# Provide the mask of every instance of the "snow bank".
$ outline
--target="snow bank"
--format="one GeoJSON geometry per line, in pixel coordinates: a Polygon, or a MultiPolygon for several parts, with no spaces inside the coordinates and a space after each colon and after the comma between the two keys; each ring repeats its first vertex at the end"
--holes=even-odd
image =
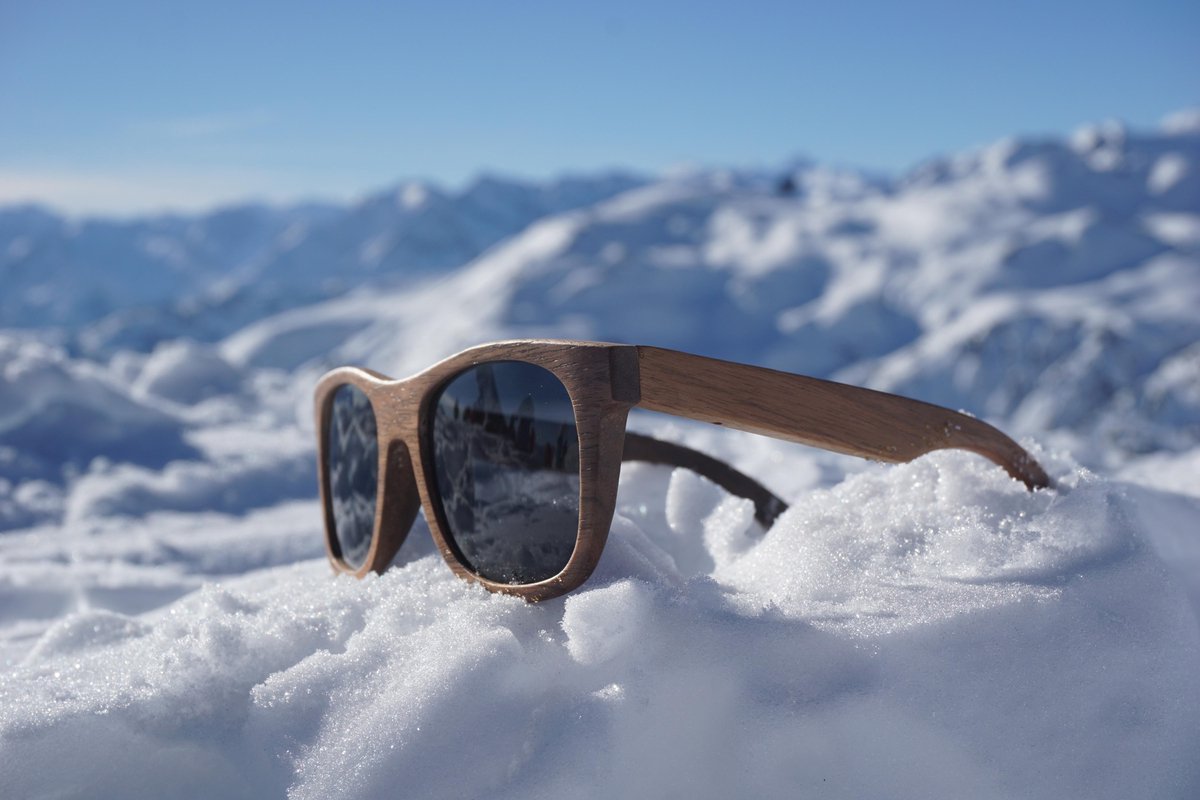
{"type": "Polygon", "coordinates": [[[0,795],[110,795],[355,797],[568,796],[790,796],[1061,797],[1189,796],[1199,790],[1200,634],[1180,577],[1164,569],[1125,490],[1077,470],[1060,473],[1063,489],[1032,495],[978,458],[942,452],[903,467],[876,467],[832,489],[808,493],[764,536],[744,504],[685,472],[672,474],[665,498],[645,468],[623,482],[619,517],[597,575],[573,596],[538,605],[488,594],[451,576],[419,526],[393,570],[364,582],[331,577],[319,561],[255,572],[198,591],[154,614],[135,618],[100,610],[72,614],[49,630],[16,668],[0,677],[0,795]]]}

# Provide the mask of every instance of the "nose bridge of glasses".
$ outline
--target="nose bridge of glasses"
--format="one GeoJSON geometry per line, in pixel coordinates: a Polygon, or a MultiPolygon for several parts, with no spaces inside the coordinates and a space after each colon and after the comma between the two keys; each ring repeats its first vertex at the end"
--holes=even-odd
{"type": "Polygon", "coordinates": [[[381,497],[375,534],[377,539],[370,567],[378,571],[385,569],[395,556],[407,535],[420,508],[420,499],[411,454],[405,440],[393,438],[387,445],[384,473],[381,480],[381,497]]]}
{"type": "Polygon", "coordinates": [[[396,380],[384,379],[372,385],[368,391],[377,422],[381,441],[403,440],[407,443],[414,443],[417,429],[419,406],[422,396],[421,388],[414,385],[412,380],[396,380]]]}

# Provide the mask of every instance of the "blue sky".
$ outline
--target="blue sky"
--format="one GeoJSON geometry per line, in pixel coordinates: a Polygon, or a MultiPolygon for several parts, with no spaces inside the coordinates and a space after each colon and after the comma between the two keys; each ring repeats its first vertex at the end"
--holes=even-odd
{"type": "Polygon", "coordinates": [[[205,2],[0,2],[0,201],[37,200],[76,212],[129,213],[166,208],[190,209],[250,197],[278,201],[349,198],[409,177],[456,184],[483,170],[530,177],[616,166],[656,171],[684,163],[771,165],[802,154],[827,162],[898,171],[934,154],[977,146],[1012,133],[1066,133],[1083,123],[1113,118],[1151,127],[1169,112],[1200,104],[1200,3],[1150,0],[1139,2],[767,2],[463,2],[411,3],[205,2]]]}

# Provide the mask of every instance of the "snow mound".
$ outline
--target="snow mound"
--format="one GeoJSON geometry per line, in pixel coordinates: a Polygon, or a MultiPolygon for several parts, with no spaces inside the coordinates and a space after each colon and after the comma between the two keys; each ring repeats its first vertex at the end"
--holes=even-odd
{"type": "Polygon", "coordinates": [[[1053,491],[1031,493],[978,457],[956,452],[904,465],[858,474],[790,509],[752,553],[718,564],[714,576],[741,591],[742,602],[854,632],[906,626],[962,613],[967,608],[1053,594],[1053,587],[1074,572],[1121,557],[1133,547],[1120,497],[1075,474],[1053,491]]]}
{"type": "Polygon", "coordinates": [[[242,512],[271,505],[282,500],[310,496],[316,484],[315,456],[308,440],[286,447],[263,452],[249,449],[243,454],[208,460],[173,461],[159,469],[150,469],[130,464],[98,463],[75,482],[64,510],[64,525],[83,525],[93,518],[114,516],[139,517],[153,510],[242,512]]]}
{"type": "Polygon", "coordinates": [[[85,793],[102,795],[384,797],[402,787],[414,796],[597,797],[668,794],[983,797],[1190,795],[1200,786],[1194,751],[1200,743],[1200,634],[1180,583],[1163,567],[1123,489],[1075,469],[1061,475],[1063,490],[1031,494],[979,459],[943,452],[901,468],[878,468],[832,489],[804,495],[767,535],[752,530],[745,505],[683,472],[672,475],[667,499],[642,481],[624,481],[617,521],[598,574],[579,593],[534,607],[469,586],[452,575],[422,537],[388,574],[362,582],[331,576],[319,562],[245,574],[136,619],[97,609],[69,615],[45,634],[17,668],[0,675],[0,788],[6,796],[85,793]],[[470,753],[470,769],[445,770],[450,753],[470,753]],[[698,544],[711,571],[694,574],[698,544]]]}
{"type": "Polygon", "coordinates": [[[183,439],[183,422],[164,409],[135,398],[130,391],[93,363],[71,359],[61,349],[29,339],[0,335],[0,476],[60,479],[65,467],[81,468],[97,457],[156,467],[174,459],[194,455],[196,451],[183,439]]]}
{"type": "Polygon", "coordinates": [[[186,405],[191,405],[218,395],[235,393],[240,387],[242,376],[234,367],[206,346],[185,340],[176,340],[160,344],[146,361],[134,386],[135,390],[186,405]]]}

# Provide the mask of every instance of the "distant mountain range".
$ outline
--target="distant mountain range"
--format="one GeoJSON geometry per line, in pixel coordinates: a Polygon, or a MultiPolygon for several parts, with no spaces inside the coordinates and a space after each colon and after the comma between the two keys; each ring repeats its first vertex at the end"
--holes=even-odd
{"type": "Polygon", "coordinates": [[[0,208],[0,276],[6,290],[0,296],[0,328],[66,328],[79,334],[77,342],[86,352],[108,352],[121,347],[147,349],[176,333],[213,340],[263,315],[338,294],[356,286],[394,283],[461,265],[536,219],[591,204],[646,182],[632,174],[613,173],[528,183],[484,176],[458,193],[411,182],[346,207],[308,205],[286,208],[247,206],[225,208],[197,216],[159,216],[120,222],[101,219],[70,220],[36,207],[0,208]]]}

